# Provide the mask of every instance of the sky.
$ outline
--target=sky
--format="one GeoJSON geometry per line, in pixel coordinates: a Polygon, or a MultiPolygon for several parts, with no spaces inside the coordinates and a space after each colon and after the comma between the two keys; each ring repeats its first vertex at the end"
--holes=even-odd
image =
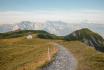
{"type": "Polygon", "coordinates": [[[97,23],[102,24],[100,23],[104,24],[104,0],[0,0],[0,24],[12,24],[17,23],[23,21],[41,22],[50,21],[62,21],[70,23],[80,23],[85,21],[89,23],[97,23]]]}

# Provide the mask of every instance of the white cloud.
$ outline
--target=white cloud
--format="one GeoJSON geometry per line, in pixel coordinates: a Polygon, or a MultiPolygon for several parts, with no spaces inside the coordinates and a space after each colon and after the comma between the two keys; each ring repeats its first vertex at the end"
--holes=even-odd
{"type": "Polygon", "coordinates": [[[26,21],[40,22],[44,22],[50,20],[55,21],[59,21],[60,20],[65,22],[74,23],[78,23],[82,22],[86,20],[89,22],[98,23],[104,23],[104,11],[90,10],[85,10],[81,11],[42,11],[28,12],[24,12],[14,11],[0,12],[0,24],[2,24],[7,23],[5,24],[10,23],[17,23],[23,21],[27,20],[26,21]]]}

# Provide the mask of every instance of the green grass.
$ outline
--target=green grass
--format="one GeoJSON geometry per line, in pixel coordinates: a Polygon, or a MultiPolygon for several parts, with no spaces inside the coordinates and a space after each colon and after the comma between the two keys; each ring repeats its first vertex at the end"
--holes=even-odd
{"type": "Polygon", "coordinates": [[[5,39],[14,38],[25,36],[27,36],[29,34],[36,34],[40,33],[49,34],[48,32],[41,30],[21,30],[19,31],[13,31],[4,33],[0,33],[0,39],[4,39],[5,37],[5,39]]]}

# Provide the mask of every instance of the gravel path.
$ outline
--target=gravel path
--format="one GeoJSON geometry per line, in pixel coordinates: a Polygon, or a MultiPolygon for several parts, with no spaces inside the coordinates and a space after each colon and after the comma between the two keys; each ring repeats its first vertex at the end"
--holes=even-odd
{"type": "Polygon", "coordinates": [[[56,46],[60,49],[59,50],[55,58],[55,60],[46,67],[45,67],[41,70],[76,70],[77,65],[77,61],[76,60],[73,56],[68,50],[67,52],[67,49],[60,45],[56,46]]]}

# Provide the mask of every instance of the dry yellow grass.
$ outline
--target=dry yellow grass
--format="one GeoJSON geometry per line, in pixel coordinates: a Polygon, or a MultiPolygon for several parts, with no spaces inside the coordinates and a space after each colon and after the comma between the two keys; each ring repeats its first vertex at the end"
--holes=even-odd
{"type": "Polygon", "coordinates": [[[54,56],[58,50],[57,49],[56,47],[54,50],[54,46],[56,46],[53,42],[61,44],[65,47],[71,52],[72,52],[75,57],[78,61],[78,66],[77,70],[104,70],[104,53],[100,53],[95,50],[95,49],[84,44],[78,41],[69,41],[71,42],[67,41],[57,40],[52,40],[40,39],[36,37],[32,37],[34,38],[30,40],[26,39],[26,37],[18,37],[20,38],[5,39],[1,39],[0,42],[0,70],[38,70],[45,65],[49,62],[47,54],[48,47],[50,47],[50,50],[51,58],[54,57],[54,56]]]}
{"type": "Polygon", "coordinates": [[[51,62],[48,59],[47,50],[48,52],[48,46],[50,49],[50,54],[51,58],[53,58],[57,51],[57,48],[54,48],[55,45],[49,42],[49,40],[37,39],[39,38],[34,38],[30,40],[26,39],[26,37],[18,37],[20,38],[5,39],[1,39],[0,42],[0,70],[37,70],[41,68],[41,67],[45,65],[49,62],[51,62]]]}
{"type": "Polygon", "coordinates": [[[75,57],[78,61],[78,69],[76,70],[104,70],[104,53],[97,52],[93,47],[90,47],[86,45],[85,44],[78,41],[55,41],[60,44],[61,44],[71,52],[72,52],[75,57]]]}
{"type": "MultiPolygon", "coordinates": [[[[37,70],[37,68],[41,68],[41,67],[45,65],[43,64],[46,64],[50,62],[48,58],[48,53],[47,48],[45,52],[44,50],[44,54],[43,52],[39,57],[38,56],[36,60],[35,58],[32,62],[25,64],[16,70],[25,70],[23,69],[28,70],[37,70]]],[[[49,46],[50,50],[50,54],[51,60],[55,54],[57,50],[58,49],[51,48],[54,47],[50,44],[51,45],[48,44],[43,46],[49,46]]]]}

